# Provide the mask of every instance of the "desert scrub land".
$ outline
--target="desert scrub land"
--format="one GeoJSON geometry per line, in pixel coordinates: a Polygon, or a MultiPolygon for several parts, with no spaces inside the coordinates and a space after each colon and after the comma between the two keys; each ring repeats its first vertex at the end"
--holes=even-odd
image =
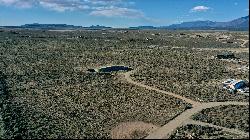
{"type": "Polygon", "coordinates": [[[223,61],[216,59],[211,59],[212,56],[216,56],[221,51],[201,51],[186,49],[181,49],[175,48],[173,49],[157,49],[144,51],[143,54],[147,57],[142,60],[145,64],[138,69],[135,73],[131,75],[136,81],[143,83],[147,85],[156,87],[163,90],[172,92],[192,99],[198,101],[206,102],[217,101],[248,101],[249,98],[247,96],[238,94],[228,94],[226,90],[222,90],[221,83],[225,79],[231,78],[242,79],[249,79],[249,72],[241,73],[237,72],[233,70],[228,69],[231,63],[223,61]]]}
{"type": "Polygon", "coordinates": [[[224,131],[221,129],[207,126],[203,126],[191,124],[190,124],[183,126],[177,129],[170,137],[170,139],[249,139],[244,136],[239,135],[241,134],[235,134],[228,132],[224,131]]]}
{"type": "MultiPolygon", "coordinates": [[[[119,74],[97,74],[85,72],[89,68],[103,66],[113,64],[121,64],[135,66],[141,63],[139,60],[134,63],[130,60],[137,60],[138,58],[131,55],[130,51],[126,51],[126,47],[113,48],[115,43],[110,42],[106,43],[104,41],[107,37],[111,40],[114,35],[103,37],[100,32],[92,33],[81,32],[79,33],[72,32],[66,33],[48,32],[16,31],[14,32],[7,31],[1,32],[0,55],[0,69],[6,83],[6,94],[1,94],[1,113],[4,124],[4,138],[110,138],[110,131],[121,122],[140,121],[153,124],[159,126],[163,125],[180,113],[186,109],[187,104],[180,100],[167,95],[146,90],[142,88],[126,83],[119,74]],[[72,38],[81,35],[87,38],[72,38]]],[[[140,51],[131,51],[136,54],[140,51]]]]}
{"type": "Polygon", "coordinates": [[[204,122],[209,123],[216,125],[234,129],[238,129],[247,132],[249,132],[249,106],[231,105],[227,106],[221,106],[217,107],[209,108],[203,110],[199,113],[193,116],[193,119],[196,120],[204,122]]]}
{"type": "Polygon", "coordinates": [[[4,122],[2,120],[2,116],[0,116],[0,138],[3,138],[4,136],[4,122]]]}
{"type": "Polygon", "coordinates": [[[3,112],[3,119],[5,123],[6,134],[6,138],[15,138],[19,137],[24,138],[110,138],[110,130],[117,125],[122,122],[137,121],[141,121],[158,125],[163,125],[180,113],[185,110],[186,104],[179,100],[166,95],[145,90],[118,80],[116,76],[110,75],[87,74],[85,75],[80,75],[70,79],[71,82],[67,84],[63,84],[58,81],[53,81],[56,85],[46,87],[38,86],[35,88],[22,88],[14,90],[14,89],[9,93],[8,98],[3,101],[4,106],[2,110],[3,112]]]}
{"type": "Polygon", "coordinates": [[[248,97],[241,95],[233,95],[221,90],[217,83],[222,79],[230,77],[247,78],[249,73],[237,74],[225,68],[227,62],[210,59],[219,51],[202,51],[189,49],[190,47],[199,48],[217,47],[232,48],[241,47],[237,44],[227,44],[216,41],[216,37],[211,33],[211,38],[198,38],[196,42],[192,42],[196,39],[189,37],[195,33],[186,31],[187,36],[179,37],[182,32],[166,31],[130,31],[126,32],[113,30],[101,31],[83,31],[61,32],[37,30],[38,31],[26,30],[4,30],[0,35],[0,69],[5,85],[5,94],[0,94],[1,110],[5,138],[110,138],[110,131],[115,127],[121,123],[139,121],[156,125],[160,127],[186,109],[187,104],[180,100],[167,95],[144,89],[127,83],[119,73],[107,74],[89,73],[85,71],[90,68],[97,68],[101,66],[112,65],[124,65],[129,66],[136,70],[136,73],[131,76],[134,80],[169,91],[200,101],[225,101],[229,100],[236,101],[248,101],[248,97]],[[151,35],[159,32],[159,35],[151,35]],[[175,48],[176,47],[183,47],[183,49],[175,48]]]}

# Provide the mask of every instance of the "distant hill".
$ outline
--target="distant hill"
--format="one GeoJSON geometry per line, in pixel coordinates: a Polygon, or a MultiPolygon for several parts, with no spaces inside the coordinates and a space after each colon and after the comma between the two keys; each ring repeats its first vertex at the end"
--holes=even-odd
{"type": "Polygon", "coordinates": [[[136,27],[129,27],[129,29],[157,29],[157,27],[151,26],[140,26],[136,27]]]}
{"type": "Polygon", "coordinates": [[[168,26],[167,26],[163,28],[172,29],[221,29],[238,30],[249,30],[249,16],[245,16],[231,21],[226,22],[222,22],[210,21],[209,20],[205,21],[200,21],[184,22],[180,24],[175,24],[168,26]]]}
{"type": "Polygon", "coordinates": [[[97,25],[95,25],[97,26],[93,25],[89,27],[83,27],[85,28],[98,29],[102,29],[111,28],[113,27],[109,27],[97,25]]]}
{"type": "Polygon", "coordinates": [[[73,28],[71,29],[77,28],[81,28],[81,26],[77,26],[64,24],[44,24],[35,23],[31,24],[28,24],[22,25],[19,27],[24,28],[29,28],[44,29],[68,29],[73,28]]]}
{"type": "Polygon", "coordinates": [[[27,24],[19,26],[0,26],[0,28],[10,28],[23,29],[21,28],[28,29],[38,29],[53,30],[57,29],[61,30],[65,30],[72,29],[70,30],[79,29],[91,29],[96,30],[103,29],[112,28],[110,27],[103,26],[97,25],[95,26],[93,25],[89,27],[85,27],[72,25],[62,24],[44,24],[34,23],[32,24],[27,24]]]}

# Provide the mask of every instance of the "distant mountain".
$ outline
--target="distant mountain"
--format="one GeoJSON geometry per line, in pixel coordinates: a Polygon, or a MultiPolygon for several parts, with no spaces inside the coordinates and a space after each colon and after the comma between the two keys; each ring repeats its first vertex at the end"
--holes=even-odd
{"type": "Polygon", "coordinates": [[[227,22],[223,25],[225,26],[232,27],[234,27],[247,28],[245,27],[249,28],[249,16],[244,16],[246,17],[243,17],[233,20],[229,22],[227,22]]]}
{"type": "Polygon", "coordinates": [[[156,29],[158,27],[150,26],[139,26],[135,27],[129,27],[129,29],[156,29]]]}
{"type": "Polygon", "coordinates": [[[30,28],[45,29],[62,29],[73,28],[71,29],[76,28],[80,28],[83,26],[78,26],[63,24],[44,24],[35,23],[31,24],[28,24],[22,25],[19,27],[24,28],[30,28]]]}
{"type": "Polygon", "coordinates": [[[198,21],[188,22],[184,22],[180,24],[175,24],[168,26],[167,26],[163,28],[172,29],[221,29],[238,30],[249,30],[249,16],[245,16],[228,22],[224,22],[208,21],[210,20],[204,21],[198,21]]]}
{"type": "Polygon", "coordinates": [[[216,23],[217,22],[209,21],[194,21],[190,22],[184,22],[180,24],[174,24],[166,27],[169,28],[192,28],[196,27],[194,28],[205,27],[214,27],[216,23]]]}
{"type": "Polygon", "coordinates": [[[172,29],[177,30],[179,29],[192,30],[196,29],[201,30],[249,30],[249,16],[245,16],[231,21],[225,22],[220,22],[205,20],[207,21],[198,21],[184,22],[180,24],[173,24],[169,26],[153,27],[155,26],[145,26],[129,27],[129,29],[134,29],[138,30],[143,29],[172,29]]]}
{"type": "Polygon", "coordinates": [[[93,25],[89,27],[83,27],[86,28],[99,29],[111,28],[113,27],[109,27],[97,25],[95,25],[97,26],[93,25]]]}
{"type": "Polygon", "coordinates": [[[62,30],[66,30],[71,29],[69,30],[80,29],[84,29],[97,30],[111,28],[113,27],[109,27],[97,25],[95,26],[93,25],[89,27],[85,27],[72,25],[62,24],[44,24],[34,23],[32,24],[27,24],[19,26],[0,26],[0,28],[14,28],[23,29],[21,28],[28,29],[34,29],[53,30],[58,29],[62,30]]]}

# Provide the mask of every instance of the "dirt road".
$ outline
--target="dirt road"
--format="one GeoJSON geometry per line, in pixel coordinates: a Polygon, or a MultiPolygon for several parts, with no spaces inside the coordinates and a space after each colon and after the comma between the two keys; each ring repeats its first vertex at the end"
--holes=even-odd
{"type": "Polygon", "coordinates": [[[188,103],[192,104],[192,106],[198,106],[202,103],[197,102],[182,96],[169,92],[162,90],[152,87],[142,84],[132,80],[130,76],[133,72],[134,72],[136,71],[132,71],[128,72],[124,74],[125,76],[125,78],[127,81],[128,82],[138,86],[143,87],[149,90],[152,90],[162,93],[172,96],[173,96],[182,100],[186,101],[188,103]]]}
{"type": "MultiPolygon", "coordinates": [[[[163,126],[157,129],[147,136],[146,139],[164,139],[168,138],[175,129],[185,124],[187,124],[191,117],[193,115],[204,109],[222,105],[249,105],[249,103],[247,102],[217,102],[201,103],[173,93],[157,89],[158,88],[151,87],[137,82],[132,80],[130,76],[136,70],[132,71],[131,71],[124,74],[124,78],[125,78],[127,82],[131,83],[138,86],[143,87],[149,90],[153,90],[159,92],[178,98],[187,102],[188,103],[192,104],[192,108],[185,111],[169,122],[163,126]]],[[[233,132],[239,132],[239,130],[234,130],[236,131],[230,131],[233,132]]],[[[193,122],[195,121],[190,121],[193,122]]]]}
{"type": "Polygon", "coordinates": [[[165,125],[153,132],[146,137],[146,139],[164,139],[168,138],[175,129],[181,126],[187,122],[191,117],[193,115],[204,109],[222,105],[249,105],[249,103],[239,102],[212,102],[208,103],[203,103],[199,106],[197,106],[188,110],[185,111],[174,119],[169,122],[165,125]]]}

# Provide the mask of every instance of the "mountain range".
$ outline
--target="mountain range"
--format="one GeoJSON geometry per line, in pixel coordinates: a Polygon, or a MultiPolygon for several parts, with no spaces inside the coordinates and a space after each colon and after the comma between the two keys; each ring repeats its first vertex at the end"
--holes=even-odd
{"type": "Polygon", "coordinates": [[[225,22],[220,22],[205,20],[207,21],[200,21],[184,22],[180,24],[175,24],[168,26],[163,27],[161,28],[174,29],[219,29],[236,30],[249,30],[249,16],[245,16],[231,21],[225,22]]]}
{"type": "MultiPolygon", "coordinates": [[[[207,21],[197,21],[185,22],[178,24],[173,24],[169,26],[153,27],[155,26],[141,26],[125,28],[128,29],[132,30],[143,29],[158,29],[177,30],[249,30],[249,16],[245,16],[231,21],[225,22],[220,22],[205,20],[207,21]]],[[[19,26],[0,26],[0,28],[26,28],[31,29],[29,28],[36,29],[63,29],[61,30],[68,29],[93,29],[97,30],[111,28],[112,30],[112,27],[101,26],[99,25],[95,26],[93,25],[89,27],[76,26],[72,25],[62,24],[44,24],[35,23],[31,24],[27,24],[19,26]]]]}

